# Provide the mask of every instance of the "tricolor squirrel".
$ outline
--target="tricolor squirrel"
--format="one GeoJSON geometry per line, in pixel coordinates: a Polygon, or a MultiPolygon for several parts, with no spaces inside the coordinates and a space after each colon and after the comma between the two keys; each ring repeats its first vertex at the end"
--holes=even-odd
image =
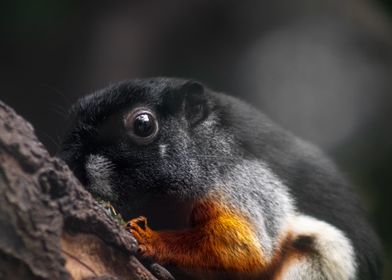
{"type": "Polygon", "coordinates": [[[172,265],[196,275],[219,275],[223,278],[288,279],[381,279],[381,262],[378,241],[367,221],[352,188],[335,167],[317,148],[297,138],[275,124],[255,108],[233,97],[213,91],[198,82],[171,78],[152,78],[121,82],[82,98],[72,109],[72,125],[64,139],[60,155],[90,192],[108,201],[125,217],[131,219],[127,227],[138,241],[140,254],[161,264],[172,265]]]}

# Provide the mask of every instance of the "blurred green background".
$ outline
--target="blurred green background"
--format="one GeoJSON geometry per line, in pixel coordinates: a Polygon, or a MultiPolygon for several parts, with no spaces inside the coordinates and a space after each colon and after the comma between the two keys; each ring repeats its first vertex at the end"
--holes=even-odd
{"type": "Polygon", "coordinates": [[[369,211],[370,218],[380,236],[386,257],[385,279],[392,279],[392,204],[390,200],[392,192],[392,74],[392,1],[343,0],[211,1],[204,0],[144,1],[39,1],[17,0],[0,3],[1,59],[0,67],[1,81],[0,98],[33,123],[40,138],[53,154],[56,150],[64,128],[66,111],[77,98],[96,89],[122,79],[151,76],[178,76],[199,79],[214,88],[240,97],[259,107],[278,123],[302,137],[322,147],[357,186],[369,211]]]}

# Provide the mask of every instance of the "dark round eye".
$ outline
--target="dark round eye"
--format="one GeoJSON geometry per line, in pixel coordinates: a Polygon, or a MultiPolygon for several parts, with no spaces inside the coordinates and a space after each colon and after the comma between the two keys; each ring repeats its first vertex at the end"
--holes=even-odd
{"type": "Polygon", "coordinates": [[[135,141],[140,144],[148,144],[154,139],[157,134],[158,130],[158,123],[154,114],[150,110],[146,109],[136,109],[131,112],[125,116],[124,121],[124,125],[126,129],[128,135],[135,141]]]}
{"type": "Polygon", "coordinates": [[[142,114],[136,116],[134,122],[134,133],[138,136],[143,137],[147,137],[154,133],[155,127],[155,122],[153,118],[150,114],[146,113],[142,113],[142,114]]]}

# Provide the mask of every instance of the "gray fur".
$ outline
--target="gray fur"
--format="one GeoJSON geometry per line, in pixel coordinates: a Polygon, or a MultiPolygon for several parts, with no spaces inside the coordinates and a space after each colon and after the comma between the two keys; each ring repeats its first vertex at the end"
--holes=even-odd
{"type": "Polygon", "coordinates": [[[113,174],[113,163],[107,158],[101,155],[90,155],[87,160],[85,166],[87,173],[87,177],[89,181],[88,187],[91,192],[97,195],[102,198],[109,200],[109,201],[117,199],[117,194],[113,190],[111,178],[113,174]]]}

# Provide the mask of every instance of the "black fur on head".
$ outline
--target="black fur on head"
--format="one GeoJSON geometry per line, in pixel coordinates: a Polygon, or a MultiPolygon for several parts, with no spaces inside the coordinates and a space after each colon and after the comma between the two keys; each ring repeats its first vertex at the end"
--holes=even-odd
{"type": "Polygon", "coordinates": [[[60,154],[88,190],[101,198],[109,200],[126,215],[137,202],[142,203],[154,196],[162,198],[174,196],[178,199],[190,199],[203,195],[214,183],[211,178],[222,176],[232,164],[236,162],[242,152],[235,143],[232,126],[228,125],[230,116],[225,114],[227,110],[227,99],[223,105],[220,96],[197,82],[177,79],[157,78],[153,79],[124,81],[82,98],[71,110],[73,123],[64,140],[60,154]],[[135,136],[133,122],[135,112],[148,112],[150,118],[156,120],[156,134],[149,138],[135,136]]]}

